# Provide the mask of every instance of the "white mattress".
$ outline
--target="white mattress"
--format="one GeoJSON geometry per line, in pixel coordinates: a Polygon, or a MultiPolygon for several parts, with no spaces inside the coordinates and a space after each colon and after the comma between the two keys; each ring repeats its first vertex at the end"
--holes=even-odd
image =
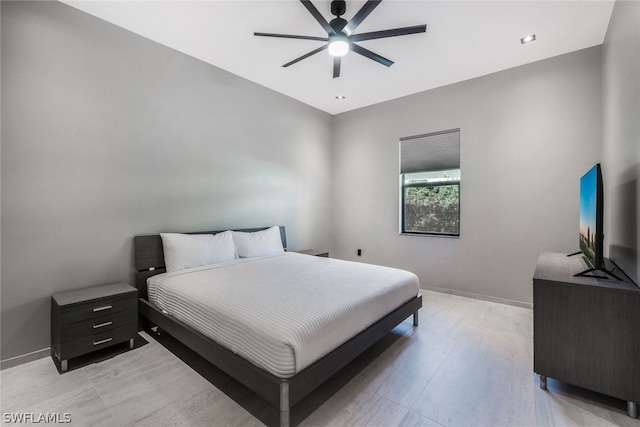
{"type": "Polygon", "coordinates": [[[419,284],[417,276],[404,270],[293,253],[286,253],[278,256],[241,259],[154,276],[148,279],[149,301],[168,314],[180,320],[258,366],[281,378],[291,377],[417,295],[419,284]]]}

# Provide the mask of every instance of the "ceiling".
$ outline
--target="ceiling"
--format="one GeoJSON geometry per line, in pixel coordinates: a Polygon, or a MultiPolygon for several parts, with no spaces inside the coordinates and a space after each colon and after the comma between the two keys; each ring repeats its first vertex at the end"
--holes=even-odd
{"type": "MultiPolygon", "coordinates": [[[[388,68],[352,52],[343,57],[340,78],[332,79],[332,60],[326,50],[287,68],[282,65],[322,45],[315,41],[252,36],[254,31],[327,37],[325,31],[298,0],[217,1],[63,1],[69,5],[155,41],[332,114],[339,113],[589,47],[602,44],[613,8],[614,0],[596,1],[575,0],[571,1],[481,1],[384,0],[353,33],[367,32],[427,23],[427,33],[359,42],[362,46],[396,62],[388,68]],[[536,42],[522,45],[519,38],[536,33],[536,42]],[[342,101],[335,98],[339,95],[346,96],[342,101]]],[[[314,0],[313,3],[327,20],[332,19],[329,1],[314,0]]],[[[365,1],[347,1],[347,12],[343,17],[348,20],[361,8],[365,1]]]]}

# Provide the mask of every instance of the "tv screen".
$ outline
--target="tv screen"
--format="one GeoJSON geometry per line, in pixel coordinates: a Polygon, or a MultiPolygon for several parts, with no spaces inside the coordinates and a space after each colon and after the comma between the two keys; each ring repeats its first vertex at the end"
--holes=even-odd
{"type": "Polygon", "coordinates": [[[596,164],[586,173],[580,178],[580,249],[587,258],[594,269],[604,268],[603,249],[603,188],[600,164],[596,164]]]}

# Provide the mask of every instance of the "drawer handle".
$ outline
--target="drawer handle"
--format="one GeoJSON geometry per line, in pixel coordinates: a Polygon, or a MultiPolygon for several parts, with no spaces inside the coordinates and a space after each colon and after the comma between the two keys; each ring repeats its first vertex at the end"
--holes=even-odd
{"type": "Polygon", "coordinates": [[[93,308],[93,312],[97,312],[111,309],[112,307],[111,305],[107,305],[105,306],[93,308]]]}
{"type": "Polygon", "coordinates": [[[112,338],[107,338],[102,340],[96,341],[94,341],[93,344],[95,346],[105,343],[106,343],[112,340],[112,338]]]}
{"type": "Polygon", "coordinates": [[[97,329],[103,327],[111,325],[113,322],[111,321],[107,321],[109,322],[100,323],[102,324],[93,325],[93,329],[97,329]]]}

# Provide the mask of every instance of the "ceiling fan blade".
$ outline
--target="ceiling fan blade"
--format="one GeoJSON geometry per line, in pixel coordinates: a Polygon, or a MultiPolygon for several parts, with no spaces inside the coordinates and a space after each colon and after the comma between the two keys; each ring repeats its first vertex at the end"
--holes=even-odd
{"type": "Polygon", "coordinates": [[[330,36],[336,33],[333,29],[322,15],[317,9],[311,2],[310,0],[300,0],[301,2],[313,16],[317,21],[325,30],[330,36]]]}
{"type": "Polygon", "coordinates": [[[352,42],[351,46],[351,50],[354,52],[364,56],[379,63],[388,67],[390,67],[394,62],[375,53],[356,44],[352,42]]]}
{"type": "Polygon", "coordinates": [[[336,78],[340,76],[341,61],[341,57],[337,56],[335,58],[334,56],[333,69],[333,78],[336,78]]]}
{"type": "Polygon", "coordinates": [[[348,23],[343,30],[347,35],[351,34],[362,22],[379,4],[383,0],[368,0],[364,5],[348,23]]]}
{"type": "Polygon", "coordinates": [[[322,41],[327,42],[329,38],[323,37],[306,36],[298,35],[294,35],[278,34],[268,33],[254,32],[255,37],[256,36],[263,36],[268,37],[285,38],[300,39],[309,40],[322,41]]]}
{"type": "Polygon", "coordinates": [[[323,50],[327,49],[328,45],[328,44],[320,47],[312,51],[285,64],[281,66],[283,67],[287,67],[296,63],[313,55],[322,51],[323,50]]]}
{"type": "Polygon", "coordinates": [[[407,27],[385,30],[359,34],[350,36],[349,39],[354,42],[376,39],[394,37],[426,32],[426,24],[415,26],[407,27]]]}

